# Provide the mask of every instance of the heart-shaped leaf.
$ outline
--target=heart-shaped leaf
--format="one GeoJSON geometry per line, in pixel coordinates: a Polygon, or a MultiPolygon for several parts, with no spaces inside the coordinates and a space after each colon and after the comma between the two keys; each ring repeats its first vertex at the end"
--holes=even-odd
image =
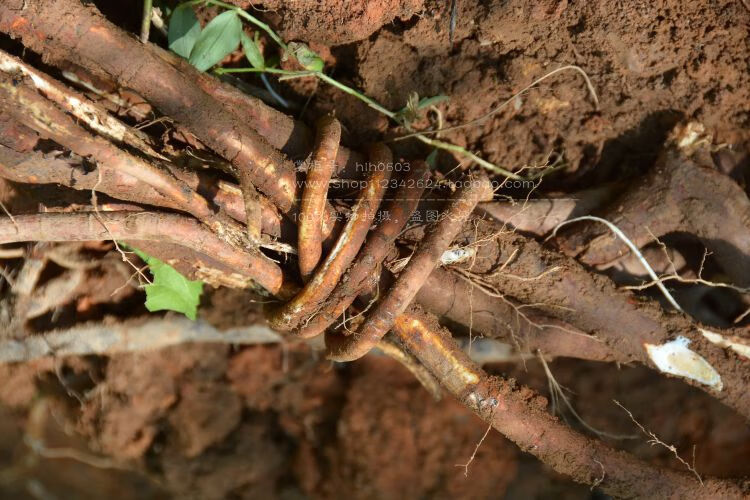
{"type": "Polygon", "coordinates": [[[201,32],[200,24],[191,6],[186,3],[177,7],[171,15],[168,30],[168,41],[169,49],[184,58],[188,58],[201,32]]]}
{"type": "Polygon", "coordinates": [[[217,16],[207,24],[196,41],[188,61],[200,71],[205,71],[219,62],[238,47],[242,30],[242,25],[240,19],[234,11],[227,11],[217,16]]]}
{"type": "Polygon", "coordinates": [[[148,265],[153,278],[153,282],[145,286],[146,298],[145,306],[150,311],[170,310],[182,313],[190,319],[195,320],[202,290],[203,282],[189,280],[172,267],[158,259],[136,249],[131,249],[148,265]]]}

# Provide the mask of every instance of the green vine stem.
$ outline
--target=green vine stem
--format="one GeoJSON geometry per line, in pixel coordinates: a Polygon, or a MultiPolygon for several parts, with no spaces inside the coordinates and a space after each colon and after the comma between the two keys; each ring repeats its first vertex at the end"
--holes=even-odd
{"type": "MultiPolygon", "coordinates": [[[[463,147],[447,142],[430,138],[415,130],[411,126],[402,116],[384,107],[376,101],[355,89],[344,84],[320,71],[303,71],[285,70],[277,68],[242,68],[224,69],[220,68],[215,70],[217,74],[240,73],[267,73],[281,75],[287,78],[308,77],[315,77],[358,99],[412,133],[414,138],[435,148],[451,152],[476,163],[487,170],[514,180],[523,180],[523,177],[484,159],[463,147]]],[[[197,0],[191,3],[204,3],[208,5],[213,5],[234,11],[240,16],[264,31],[286,52],[288,52],[288,46],[272,28],[239,7],[217,0],[197,0]]]]}

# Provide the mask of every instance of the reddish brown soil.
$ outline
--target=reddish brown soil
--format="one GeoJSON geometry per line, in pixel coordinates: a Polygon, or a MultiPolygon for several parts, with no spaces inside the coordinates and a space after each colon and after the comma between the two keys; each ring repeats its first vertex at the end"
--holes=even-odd
{"type": "MultiPolygon", "coordinates": [[[[497,498],[505,496],[542,497],[558,493],[580,499],[589,490],[554,476],[495,432],[488,434],[464,476],[464,467],[487,427],[452,399],[436,402],[403,367],[388,359],[374,355],[343,369],[316,358],[308,348],[253,347],[234,352],[225,347],[175,347],[158,353],[116,356],[104,367],[72,361],[59,369],[73,395],[83,373],[101,381],[83,403],[52,388],[56,378],[51,361],[2,370],[3,387],[14,387],[0,394],[6,409],[3,451],[5,464],[30,452],[14,436],[21,430],[42,438],[47,448],[70,447],[126,461],[126,468],[148,471],[149,479],[133,472],[105,471],[71,460],[45,460],[17,471],[3,488],[13,491],[34,476],[48,487],[86,495],[92,492],[90,483],[76,481],[76,476],[95,474],[99,493],[126,477],[122,497],[141,492],[160,497],[162,491],[203,498],[256,498],[291,494],[334,499],[344,492],[356,492],[355,498],[497,498]],[[37,417],[24,418],[27,408],[37,417]],[[45,432],[31,432],[40,425],[45,432]]],[[[695,467],[703,474],[734,477],[750,474],[750,431],[741,418],[703,394],[676,381],[663,379],[649,370],[594,363],[564,361],[550,366],[584,419],[599,430],[617,434],[634,434],[636,439],[611,442],[638,455],[675,468],[683,467],[663,448],[650,445],[612,400],[618,399],[645,426],[692,462],[692,445],[696,442],[695,467]]],[[[496,367],[546,394],[546,378],[537,362],[496,367]]]]}
{"type": "MultiPolygon", "coordinates": [[[[373,355],[348,366],[328,364],[305,346],[232,348],[225,346],[185,346],[154,353],[0,367],[0,492],[9,497],[56,495],[83,498],[162,498],[170,496],[204,498],[417,498],[584,498],[597,494],[555,475],[493,431],[479,448],[466,476],[464,467],[487,427],[453,400],[434,401],[408,371],[389,359],[373,355]],[[37,458],[21,440],[25,432],[50,447],[66,447],[118,460],[126,470],[89,465],[79,460],[37,458]]],[[[450,3],[442,0],[236,3],[256,6],[287,38],[311,42],[326,58],[336,77],[355,85],[393,110],[403,107],[410,92],[451,97],[440,108],[444,119],[455,125],[480,116],[540,76],[565,64],[577,64],[588,73],[600,99],[597,112],[581,77],[571,72],[554,76],[484,124],[447,134],[445,138],[476,150],[493,162],[513,168],[541,162],[552,150],[564,156],[568,167],[563,183],[580,186],[645,170],[652,164],[668,132],[680,119],[695,118],[725,146],[727,172],[749,168],[746,152],[750,143],[750,11],[740,0],[635,2],[505,1],[458,0],[453,45],[449,41],[450,3]]],[[[561,359],[549,366],[583,418],[593,427],[616,434],[637,434],[637,439],[609,442],[636,455],[677,468],[684,467],[663,447],[651,446],[613,399],[620,401],[641,423],[691,462],[695,442],[695,468],[703,474],[725,477],[750,476],[750,430],[745,421],[703,393],[644,369],[561,359]]],[[[363,104],[330,88],[319,85],[302,118],[311,119],[333,109],[344,126],[345,141],[357,147],[386,129],[386,121],[363,104]]],[[[220,290],[205,299],[204,318],[223,327],[252,324],[261,316],[247,294],[220,290]]],[[[536,361],[493,368],[547,394],[545,375],[536,361]]],[[[304,102],[313,89],[308,82],[294,80],[278,86],[285,96],[304,102]]]]}
{"type": "MultiPolygon", "coordinates": [[[[750,137],[750,30],[750,12],[739,0],[677,2],[673,1],[625,3],[549,1],[532,3],[520,1],[490,2],[459,0],[453,46],[449,40],[449,2],[427,2],[420,14],[404,22],[394,21],[357,44],[332,48],[334,59],[361,89],[392,109],[401,109],[411,91],[424,97],[441,94],[451,97],[447,105],[440,106],[445,120],[457,125],[481,116],[536,79],[557,68],[570,64],[578,65],[590,76],[601,103],[597,113],[582,78],[572,71],[555,75],[481,125],[446,134],[446,138],[481,152],[491,161],[511,168],[540,163],[552,151],[563,154],[571,172],[592,173],[599,179],[647,168],[673,124],[690,117],[704,123],[717,140],[742,151],[750,137]]],[[[363,131],[382,128],[385,123],[375,112],[326,88],[319,88],[315,102],[323,108],[333,107],[348,129],[361,139],[363,131]]],[[[320,14],[320,25],[327,26],[328,14],[320,14]]]]}

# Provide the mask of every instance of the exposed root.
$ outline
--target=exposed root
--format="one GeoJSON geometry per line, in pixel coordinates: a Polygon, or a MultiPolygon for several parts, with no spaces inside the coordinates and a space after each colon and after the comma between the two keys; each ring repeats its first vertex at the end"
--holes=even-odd
{"type": "MultiPolygon", "coordinates": [[[[602,211],[601,216],[615,224],[628,235],[635,246],[639,248],[668,233],[687,232],[699,238],[704,246],[710,250],[718,263],[736,286],[750,287],[750,200],[739,185],[732,179],[714,169],[709,150],[693,141],[691,146],[679,146],[694,128],[689,125],[682,129],[678,129],[673,138],[673,145],[665,150],[653,170],[602,211]]],[[[629,249],[623,242],[602,231],[593,223],[571,232],[567,232],[557,237],[556,242],[564,252],[591,266],[610,265],[629,249]]]]}
{"type": "MultiPolygon", "coordinates": [[[[136,178],[106,164],[99,163],[96,168],[101,174],[101,180],[94,176],[87,170],[84,159],[76,155],[67,156],[62,154],[24,153],[0,145],[0,177],[19,183],[30,184],[58,184],[72,189],[89,191],[96,183],[98,192],[103,193],[116,199],[130,201],[140,204],[170,209],[181,210],[180,203],[161,193],[151,186],[141,182],[136,178]]],[[[166,165],[171,175],[179,179],[195,191],[201,190],[201,195],[213,202],[212,211],[221,208],[232,218],[242,223],[246,221],[242,192],[236,185],[214,179],[208,176],[166,165]]],[[[265,198],[261,198],[262,222],[262,233],[273,237],[280,235],[280,221],[275,209],[265,198]]]]}
{"type": "Polygon", "coordinates": [[[609,348],[599,339],[587,334],[567,323],[541,314],[537,311],[519,311],[518,305],[492,290],[483,286],[474,279],[470,279],[453,270],[435,269],[416,297],[417,302],[430,312],[467,327],[471,324],[472,330],[487,337],[504,338],[513,343],[521,353],[532,353],[539,349],[551,356],[561,356],[604,361],[628,362],[628,358],[609,348]],[[472,306],[459,298],[472,295],[472,306]]]}
{"type": "Polygon", "coordinates": [[[110,355],[127,352],[153,351],[170,346],[188,343],[224,343],[242,345],[250,345],[282,342],[282,337],[265,326],[259,325],[222,331],[217,330],[208,324],[201,321],[192,321],[185,318],[171,318],[167,319],[151,319],[143,323],[125,323],[114,325],[103,325],[82,326],[63,331],[56,331],[30,336],[20,339],[7,339],[0,342],[0,363],[24,362],[51,356],[59,358],[76,355],[110,355]]]}
{"type": "Polygon", "coordinates": [[[300,329],[299,335],[306,338],[321,334],[338,317],[342,315],[364,288],[386,256],[392,245],[407,223],[419,200],[424,189],[428,166],[422,162],[415,162],[402,187],[398,189],[385,209],[389,216],[385,221],[381,222],[369,236],[357,259],[348,272],[313,318],[300,329]]]}
{"type": "MultiPolygon", "coordinates": [[[[562,266],[563,272],[548,274],[533,282],[523,282],[505,278],[502,273],[485,280],[484,287],[490,294],[495,293],[500,297],[510,297],[524,304],[544,304],[550,314],[585,332],[596,332],[597,338],[616,351],[622,360],[637,361],[654,366],[644,344],[661,345],[681,336],[692,341],[691,349],[715,369],[723,382],[723,389],[717,393],[714,388],[689,379],[685,380],[710,393],[744,415],[748,415],[750,395],[744,390],[747,366],[730,351],[722,349],[703,338],[695,322],[681,314],[666,314],[656,303],[632,300],[629,293],[617,289],[611,281],[591,273],[574,261],[542,248],[537,242],[513,233],[503,233],[477,248],[477,258],[472,268],[461,264],[455,266],[478,276],[489,276],[520,248],[517,255],[504,270],[512,274],[527,273],[530,268],[538,273],[556,266],[562,266]]],[[[718,332],[726,336],[747,336],[742,330],[725,329],[718,332]]],[[[483,221],[483,232],[494,233],[492,226],[483,221]]],[[[467,227],[464,234],[473,234],[474,228],[467,227]]]]}
{"type": "Polygon", "coordinates": [[[593,427],[584,420],[576,411],[565,394],[563,388],[558,382],[552,373],[547,362],[544,357],[543,353],[539,350],[538,356],[547,377],[551,403],[551,414],[562,413],[559,403],[562,402],[563,404],[574,417],[584,428],[600,437],[606,437],[612,439],[631,439],[635,436],[629,435],[618,435],[599,430],[593,427]]]}
{"type": "Polygon", "coordinates": [[[30,2],[22,13],[6,5],[0,8],[0,29],[22,37],[29,48],[44,53],[49,62],[62,62],[75,55],[75,61],[94,73],[107,75],[121,85],[132,89],[161,111],[186,127],[202,141],[232,163],[237,170],[246,170],[257,188],[270,197],[283,213],[289,212],[296,203],[297,192],[293,165],[255,130],[245,125],[231,112],[227,112],[228,107],[213,95],[206,93],[196,82],[206,79],[176,55],[158,50],[151,44],[144,45],[117,28],[96,11],[72,0],[56,0],[54,4],[47,2],[30,2]],[[65,11],[74,22],[60,24],[59,20],[48,16],[49,8],[65,11]],[[140,54],[137,62],[125,57],[111,57],[111,54],[140,54]],[[41,44],[38,37],[41,32],[47,35],[41,44]],[[84,32],[88,43],[79,44],[84,32]],[[56,47],[53,53],[47,52],[50,46],[56,47]]]}
{"type": "Polygon", "coordinates": [[[435,378],[411,353],[407,352],[397,343],[392,341],[386,337],[378,343],[376,349],[382,352],[389,357],[397,361],[409,371],[433,397],[437,401],[442,400],[442,391],[439,383],[435,378]]]}
{"type": "Polygon", "coordinates": [[[492,425],[490,424],[487,429],[478,442],[473,451],[467,462],[463,464],[456,464],[456,467],[464,467],[464,476],[468,478],[469,467],[474,460],[479,449],[481,445],[488,435],[492,429],[492,425]]]}
{"type": "Polygon", "coordinates": [[[11,75],[28,78],[35,88],[47,98],[59,105],[67,112],[72,114],[77,120],[85,124],[92,130],[116,142],[129,145],[155,159],[166,160],[164,156],[154,151],[149,137],[145,134],[124,124],[110,115],[107,111],[80,94],[71,90],[20,60],[1,50],[0,51],[0,70],[11,75]]]}
{"type": "Polygon", "coordinates": [[[434,225],[421,242],[405,269],[400,274],[397,280],[367,319],[364,325],[353,335],[348,336],[327,332],[326,337],[326,344],[329,359],[337,361],[351,361],[364,355],[390,330],[397,316],[407,308],[438,263],[440,258],[458,233],[463,223],[469,216],[478,202],[486,197],[491,196],[491,184],[485,176],[467,182],[467,186],[454,194],[443,220],[434,225]]]}
{"type": "Polygon", "coordinates": [[[333,290],[341,277],[354,259],[365,239],[385,190],[391,171],[387,166],[392,157],[390,152],[385,146],[377,145],[371,149],[370,158],[373,165],[382,165],[386,168],[375,169],[361,192],[348,223],[341,232],[335,245],[325,260],[316,270],[314,275],[297,295],[270,315],[269,320],[274,327],[287,331],[293,330],[305,316],[314,312],[333,290]]]}
{"type": "Polygon", "coordinates": [[[193,265],[211,267],[201,262],[217,262],[232,272],[224,270],[228,281],[236,286],[236,279],[231,280],[231,272],[243,277],[247,287],[253,280],[274,294],[281,289],[282,277],[281,270],[265,256],[247,251],[239,251],[222,240],[195,220],[178,215],[143,212],[102,212],[98,214],[92,213],[51,213],[17,216],[20,231],[0,219],[0,243],[28,241],[95,241],[113,238],[117,240],[164,242],[189,248],[194,254],[193,265]]]}
{"type": "MultiPolygon", "coordinates": [[[[310,147],[308,129],[193,68],[186,62],[149,44],[142,45],[76,0],[29,1],[21,11],[0,4],[0,30],[17,38],[53,65],[77,64],[101,78],[134,90],[164,115],[147,118],[171,122],[193,146],[211,148],[233,165],[227,171],[240,179],[240,188],[160,164],[146,135],[111,118],[104,110],[14,58],[0,54],[0,104],[13,120],[0,119],[1,131],[11,130],[10,147],[0,147],[0,176],[29,183],[56,182],[79,189],[92,189],[129,201],[184,212],[194,217],[153,212],[107,212],[93,199],[95,213],[44,213],[0,221],[0,242],[122,239],[210,283],[242,287],[257,284],[287,303],[271,312],[274,325],[304,336],[319,335],[361,295],[380,288],[381,265],[417,203],[422,189],[399,189],[388,210],[396,214],[373,231],[361,251],[391,172],[387,167],[373,174],[335,245],[321,265],[322,241],[333,227],[326,189],[332,176],[357,156],[339,145],[340,131],[332,119],[321,125],[301,205],[294,166],[285,153],[302,160],[310,147]],[[257,250],[258,245],[289,253],[296,238],[301,274],[310,280],[300,292],[294,283],[282,283],[282,269],[257,250]],[[69,157],[33,154],[39,138],[24,125],[76,154],[69,157]],[[302,220],[298,235],[284,235],[272,202],[282,214],[302,220]],[[46,14],[49,9],[67,12],[70,22],[62,23],[46,14]],[[88,160],[96,163],[97,182],[82,169],[88,160]],[[286,239],[261,242],[261,233],[286,239]],[[128,146],[129,152],[110,143],[109,139],[128,146]],[[237,221],[246,222],[249,239],[237,221]]],[[[356,317],[360,328],[350,333],[345,315],[342,332],[327,331],[326,344],[330,359],[353,360],[379,345],[406,365],[424,384],[442,385],[495,428],[559,472],[613,494],[653,497],[739,496],[742,492],[730,481],[706,481],[704,490],[696,492],[684,473],[659,469],[576,433],[545,412],[540,397],[505,380],[492,378],[475,366],[431,317],[406,309],[414,299],[469,327],[469,334],[506,331],[521,352],[542,348],[545,353],[611,361],[654,363],[648,349],[690,340],[693,355],[714,371],[722,384],[700,387],[747,416],[745,334],[735,329],[709,333],[677,313],[668,315],[649,302],[639,302],[571,260],[544,249],[535,241],[479,220],[463,225],[478,201],[491,198],[489,182],[484,178],[457,192],[443,220],[434,225],[418,243],[391,287],[356,317]],[[381,340],[391,329],[413,358],[381,340]]],[[[649,181],[661,181],[658,195],[641,191],[627,195],[623,207],[629,218],[608,217],[633,238],[624,244],[643,261],[639,250],[650,228],[658,235],[685,229],[703,239],[726,269],[739,257],[733,273],[736,290],[747,288],[748,202],[718,174],[692,165],[687,180],[667,160],[649,181]],[[714,222],[729,221],[722,229],[712,229],[685,216],[708,207],[714,222]],[[646,206],[666,206],[663,223],[654,228],[646,206]],[[671,199],[661,193],[688,193],[671,199]],[[716,192],[729,202],[716,202],[716,192]]],[[[85,341],[111,339],[115,344],[82,346],[84,339],[54,334],[30,337],[19,344],[0,346],[21,359],[89,350],[98,354],[152,347],[160,342],[229,341],[227,336],[181,329],[172,339],[162,331],[139,341],[99,331],[87,334],[85,341]]],[[[594,266],[611,264],[624,248],[591,228],[583,242],[566,234],[556,240],[571,254],[594,266]]],[[[563,70],[581,72],[598,107],[596,92],[582,69],[570,65],[545,75],[520,93],[563,70]]],[[[381,145],[370,152],[373,164],[389,163],[391,154],[381,145]]],[[[470,124],[427,132],[436,133],[478,123],[503,109],[514,97],[470,124]]],[[[20,281],[18,294],[38,281],[28,259],[28,282],[20,281]]],[[[65,297],[58,278],[41,295],[65,297]]],[[[678,141],[681,158],[701,142],[678,141]]],[[[563,392],[543,361],[555,399],[563,392]]],[[[426,168],[419,164],[406,179],[423,180],[426,168]]],[[[678,307],[652,269],[647,268],[655,284],[678,307]]],[[[554,218],[556,224],[572,216],[567,205],[554,218]]],[[[550,218],[528,228],[545,231],[550,218]]],[[[489,429],[464,467],[467,471],[489,429]]],[[[85,269],[75,269],[62,276],[71,279],[85,269]]],[[[58,304],[45,299],[42,310],[58,304]]],[[[562,401],[577,416],[563,394],[562,401]]]]}
{"type": "Polygon", "coordinates": [[[51,139],[84,157],[88,157],[100,164],[117,169],[152,187],[165,196],[180,204],[181,209],[193,215],[200,220],[208,221],[213,218],[213,214],[204,198],[165,172],[118,148],[103,138],[92,135],[83,129],[53,104],[23,84],[14,83],[9,77],[0,77],[0,99],[5,101],[4,111],[11,113],[15,119],[33,129],[44,137],[51,139]]]}
{"type": "Polygon", "coordinates": [[[558,230],[564,225],[584,220],[589,220],[605,224],[620,240],[624,242],[631,251],[636,256],[653,280],[655,284],[673,307],[678,311],[683,312],[683,310],[679,305],[671,294],[659,279],[652,267],[648,263],[636,245],[614,224],[602,218],[593,216],[584,216],[568,220],[559,224],[552,232],[550,238],[555,237],[558,230]]]}
{"type": "MultiPolygon", "coordinates": [[[[707,249],[704,253],[700,267],[695,278],[686,278],[679,275],[676,270],[675,265],[671,262],[671,274],[663,275],[652,281],[639,285],[631,285],[622,287],[629,290],[636,290],[641,291],[668,281],[674,281],[685,284],[698,284],[714,288],[724,288],[736,291],[741,294],[750,294],[750,288],[743,288],[730,284],[718,282],[713,282],[702,278],[702,274],[706,259],[708,255],[707,249]]],[[[666,259],[670,260],[668,254],[666,259]]],[[[662,249],[666,252],[666,248],[662,249]]]]}
{"type": "Polygon", "coordinates": [[[307,174],[300,207],[300,216],[298,232],[299,263],[301,275],[306,282],[321,258],[322,251],[322,222],[327,198],[328,186],[335,168],[334,164],[337,150],[341,135],[341,127],[338,121],[332,117],[324,117],[317,122],[317,132],[314,153],[308,165],[307,174]]]}
{"type": "Polygon", "coordinates": [[[679,461],[693,474],[700,484],[702,486],[704,486],[703,480],[693,465],[690,464],[686,461],[678,454],[675,445],[668,445],[662,441],[652,432],[647,430],[636,420],[631,412],[620,403],[614,399],[614,403],[625,411],[633,422],[646,436],[650,438],[648,442],[652,445],[658,445],[663,447],[670,451],[675,457],[679,461]]]}
{"type": "Polygon", "coordinates": [[[569,219],[589,214],[614,195],[619,186],[614,185],[607,185],[600,188],[581,191],[565,197],[555,197],[524,200],[520,207],[518,202],[513,200],[505,201],[496,201],[480,204],[478,208],[491,217],[499,222],[511,225],[521,232],[533,234],[540,237],[544,237],[558,225],[569,219]]]}
{"type": "Polygon", "coordinates": [[[598,441],[591,440],[563,425],[544,411],[544,403],[528,389],[516,387],[504,379],[492,378],[475,366],[455,344],[449,334],[436,326],[435,320],[415,311],[400,315],[395,323],[394,332],[401,343],[433,373],[438,375],[443,387],[504,435],[557,471],[589,484],[597,483],[598,487],[610,495],[653,497],[675,496],[687,498],[704,498],[713,494],[742,497],[738,486],[728,481],[717,480],[705,481],[701,490],[697,492],[687,474],[661,468],[615,451],[598,441]],[[554,445],[545,436],[555,435],[554,445]],[[602,468],[608,472],[602,475],[602,468]]]}

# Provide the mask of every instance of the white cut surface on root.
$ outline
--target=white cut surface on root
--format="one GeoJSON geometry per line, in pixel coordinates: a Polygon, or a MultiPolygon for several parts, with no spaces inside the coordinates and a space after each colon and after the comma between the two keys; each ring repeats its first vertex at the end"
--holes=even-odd
{"type": "Polygon", "coordinates": [[[703,329],[698,329],[706,339],[715,344],[721,347],[731,349],[740,355],[750,359],[750,341],[746,340],[742,341],[740,338],[731,336],[725,336],[703,329]]]}
{"type": "Polygon", "coordinates": [[[473,258],[476,253],[476,249],[472,247],[455,247],[447,250],[441,255],[441,265],[447,265],[460,263],[473,258]]]}
{"type": "Polygon", "coordinates": [[[690,379],[706,385],[718,391],[723,390],[723,384],[719,373],[701,356],[688,348],[690,340],[685,337],[679,336],[674,340],[660,345],[644,344],[651,360],[661,372],[670,374],[690,379]]]}

